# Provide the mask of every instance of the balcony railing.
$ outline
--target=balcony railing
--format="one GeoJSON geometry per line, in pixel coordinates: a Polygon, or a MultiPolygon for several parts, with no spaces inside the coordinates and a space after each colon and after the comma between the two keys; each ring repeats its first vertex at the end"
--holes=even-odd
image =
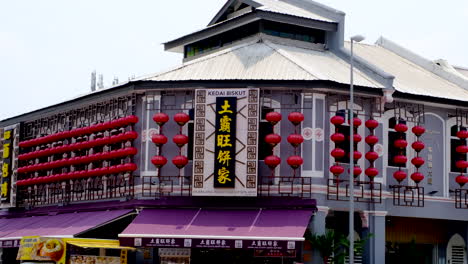
{"type": "Polygon", "coordinates": [[[458,209],[468,209],[468,189],[456,189],[455,192],[455,207],[458,209]]]}
{"type": "Polygon", "coordinates": [[[84,179],[68,180],[50,183],[38,184],[27,186],[18,186],[17,197],[18,206],[23,207],[31,207],[47,205],[68,204],[86,201],[109,200],[134,197],[134,184],[133,177],[129,174],[121,174],[119,175],[109,175],[84,179]]]}
{"type": "MultiPolygon", "coordinates": [[[[258,196],[267,197],[290,197],[311,198],[312,184],[312,178],[308,177],[295,177],[278,176],[274,177],[260,177],[257,192],[258,196]]],[[[142,197],[156,197],[179,196],[192,196],[192,180],[191,176],[146,176],[142,178],[142,197]]]]}
{"type": "MultiPolygon", "coordinates": [[[[354,183],[354,199],[356,202],[375,203],[382,203],[382,187],[381,183],[376,182],[372,181],[359,181],[355,180],[354,183]]],[[[327,200],[345,201],[349,201],[350,192],[349,189],[349,180],[333,179],[329,179],[327,186],[327,200]]]]}

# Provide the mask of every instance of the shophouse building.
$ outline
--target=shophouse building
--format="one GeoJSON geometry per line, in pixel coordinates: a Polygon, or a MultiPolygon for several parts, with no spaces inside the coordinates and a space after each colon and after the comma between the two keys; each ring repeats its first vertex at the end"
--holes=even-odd
{"type": "Polygon", "coordinates": [[[468,70],[442,61],[430,61],[383,37],[373,45],[354,43],[354,105],[350,104],[350,43],[344,40],[345,13],[309,0],[229,0],[204,29],[165,43],[165,50],[183,55],[183,63],[168,71],[150,75],[44,108],[0,121],[2,176],[0,239],[3,263],[20,263],[16,258],[29,250],[23,261],[48,261],[54,263],[75,263],[87,257],[107,263],[119,258],[124,263],[321,263],[320,255],[305,238],[305,233],[322,234],[330,228],[347,236],[350,192],[349,172],[354,174],[354,234],[359,239],[371,235],[362,254],[355,255],[355,263],[467,263],[468,211],[467,166],[468,70]],[[63,258],[38,248],[48,243],[63,243],[63,258]],[[350,148],[350,123],[353,127],[354,150],[350,148]],[[350,152],[355,160],[350,170],[350,152]]]}

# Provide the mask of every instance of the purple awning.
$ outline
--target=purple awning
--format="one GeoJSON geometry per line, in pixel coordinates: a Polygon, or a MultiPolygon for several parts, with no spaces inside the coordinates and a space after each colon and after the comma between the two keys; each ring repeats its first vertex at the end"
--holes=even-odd
{"type": "Polygon", "coordinates": [[[278,209],[234,210],[192,209],[144,209],[126,229],[118,236],[123,240],[127,240],[130,238],[159,238],[180,239],[184,238],[197,239],[252,240],[298,241],[304,241],[303,237],[313,211],[311,210],[282,210],[278,209]]]}
{"type": "Polygon", "coordinates": [[[76,235],[105,224],[117,219],[131,212],[133,210],[115,210],[113,211],[79,212],[75,213],[68,213],[44,216],[34,216],[18,218],[0,219],[0,241],[20,239],[25,236],[42,236],[65,237],[72,237],[76,235]]]}

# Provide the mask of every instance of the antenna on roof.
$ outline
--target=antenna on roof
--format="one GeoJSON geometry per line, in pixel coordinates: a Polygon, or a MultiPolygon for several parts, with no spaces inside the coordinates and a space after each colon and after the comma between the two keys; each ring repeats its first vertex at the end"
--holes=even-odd
{"type": "Polygon", "coordinates": [[[96,71],[94,70],[91,74],[91,91],[95,91],[96,89],[96,71]]]}
{"type": "Polygon", "coordinates": [[[99,74],[99,79],[97,84],[98,88],[98,89],[102,89],[104,88],[103,79],[103,74],[99,74]]]}
{"type": "Polygon", "coordinates": [[[118,84],[119,82],[118,76],[117,78],[115,75],[112,83],[113,86],[118,84]]]}

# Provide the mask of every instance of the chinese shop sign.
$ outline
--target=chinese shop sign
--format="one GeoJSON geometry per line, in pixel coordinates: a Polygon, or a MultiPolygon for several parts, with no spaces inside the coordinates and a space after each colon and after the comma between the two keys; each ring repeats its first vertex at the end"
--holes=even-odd
{"type": "Polygon", "coordinates": [[[215,145],[215,152],[214,181],[214,187],[217,188],[221,187],[224,188],[235,188],[235,161],[236,155],[235,151],[236,139],[236,114],[237,98],[233,97],[218,97],[216,100],[216,122],[215,145]]]}
{"type": "Polygon", "coordinates": [[[248,89],[196,89],[195,94],[193,161],[193,173],[192,196],[257,196],[258,146],[259,104],[259,89],[250,88],[248,89]]]}
{"type": "Polygon", "coordinates": [[[280,252],[285,253],[292,250],[293,251],[300,247],[301,242],[295,241],[271,240],[247,240],[225,239],[203,239],[181,238],[140,238],[122,237],[119,239],[122,246],[139,247],[175,248],[191,248],[236,249],[270,250],[273,252],[280,252]]]}
{"type": "Polygon", "coordinates": [[[3,152],[2,156],[3,160],[2,167],[1,190],[1,203],[10,203],[10,193],[11,179],[13,160],[12,161],[13,149],[13,130],[5,130],[3,134],[3,152]]]}

